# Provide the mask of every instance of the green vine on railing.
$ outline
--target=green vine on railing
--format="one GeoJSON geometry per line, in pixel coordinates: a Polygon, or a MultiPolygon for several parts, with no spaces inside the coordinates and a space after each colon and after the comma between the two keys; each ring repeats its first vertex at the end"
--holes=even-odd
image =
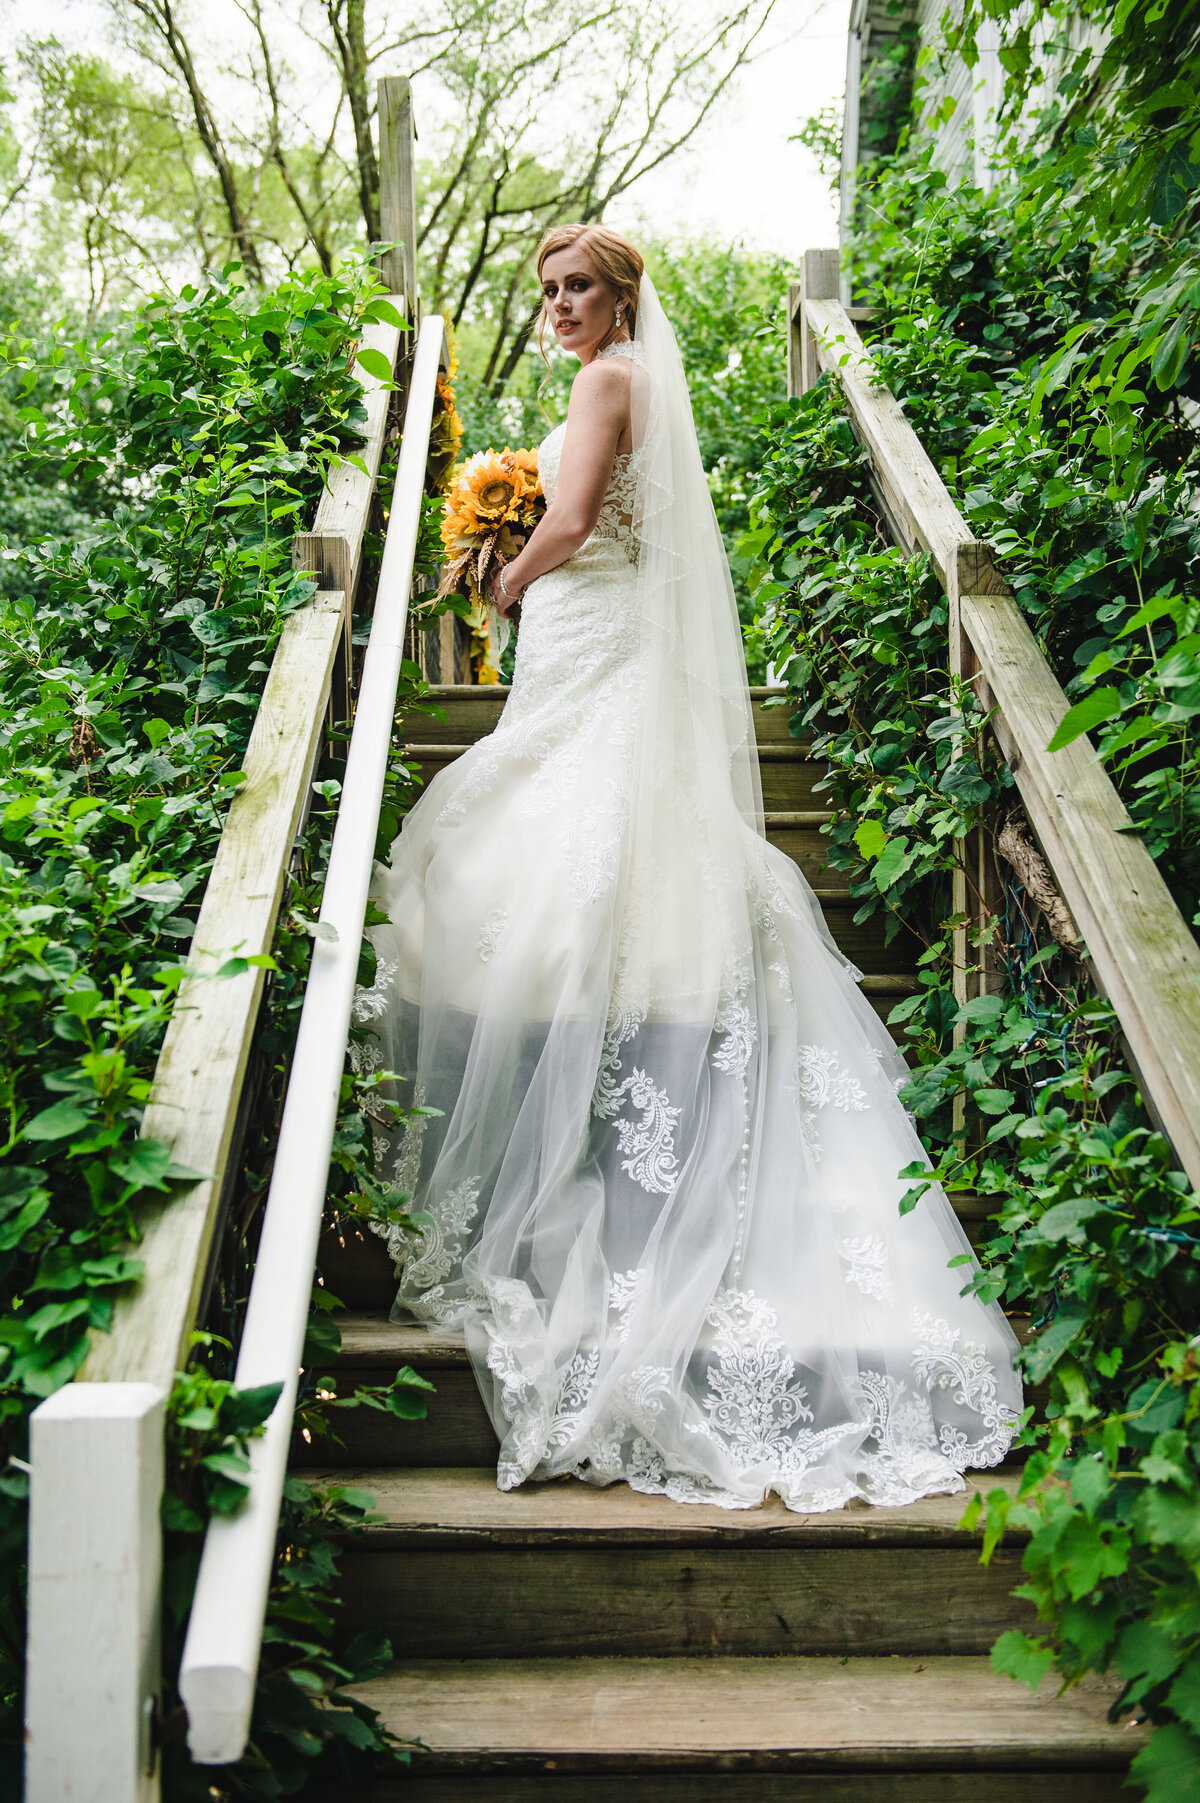
{"type": "Polygon", "coordinates": [[[138,1204],[178,1177],[164,1148],[138,1137],[138,1126],[228,802],[234,793],[272,651],[287,617],[311,595],[314,583],[291,570],[291,535],[307,525],[331,459],[353,446],[365,421],[352,350],[377,301],[374,271],[357,261],[337,272],[290,278],[273,292],[252,297],[237,286],[237,269],[149,303],[103,341],[35,347],[11,336],[4,345],[8,383],[24,387],[28,462],[95,501],[95,515],[73,519],[69,538],[8,548],[0,620],[5,715],[0,730],[0,1086],[5,1125],[0,1194],[0,1788],[20,1789],[27,1418],[33,1407],[77,1372],[92,1330],[107,1327],[118,1290],[139,1274],[127,1252],[138,1204]]]}
{"type": "MultiPolygon", "coordinates": [[[[1132,1768],[1151,1803],[1176,1803],[1200,1783],[1200,1204],[1141,1108],[1105,1003],[1091,996],[1069,945],[1058,943],[1001,857],[1005,902],[974,931],[1003,991],[954,1002],[949,874],[965,831],[981,816],[994,838],[1013,798],[980,714],[948,678],[945,603],[922,570],[888,547],[832,382],[769,420],[755,529],[762,634],[831,766],[831,862],[848,871],[862,910],[885,908],[925,937],[920,993],[893,1012],[916,1065],[906,1095],[924,1133],[930,1161],[911,1167],[910,1207],[931,1178],[991,1196],[997,1217],[969,1286],[1034,1314],[1025,1374],[1049,1390],[1043,1421],[1030,1421],[1018,1499],[998,1488],[982,1504],[987,1558],[1010,1521],[1031,1529],[1024,1589],[1042,1620],[1037,1635],[1006,1634],[993,1655],[1000,1668],[1036,1684],[1052,1666],[1068,1682],[1096,1669],[1122,1681],[1113,1711],[1145,1717],[1155,1730],[1132,1768]],[[943,794],[941,745],[956,743],[968,763],[962,793],[943,794]],[[955,1132],[954,1096],[965,1097],[963,1131],[955,1132]]],[[[1005,576],[1073,704],[1055,745],[1088,729],[1186,917],[1200,923],[1200,638],[1196,588],[1200,294],[1200,35],[1183,0],[1141,8],[1122,0],[1039,0],[1015,18],[1003,0],[969,0],[943,37],[971,55],[982,18],[1001,20],[1010,127],[991,192],[951,184],[933,162],[920,87],[898,151],[861,169],[850,268],[855,302],[875,305],[871,351],[974,531],[1000,552],[1005,576]],[[1104,29],[1078,49],[1065,29],[1079,9],[1104,29]]]]}

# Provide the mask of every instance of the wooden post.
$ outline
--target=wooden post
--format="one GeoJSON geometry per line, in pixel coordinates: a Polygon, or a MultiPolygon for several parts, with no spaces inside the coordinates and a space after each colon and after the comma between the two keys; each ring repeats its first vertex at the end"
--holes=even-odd
{"type": "MultiPolygon", "coordinates": [[[[955,917],[968,916],[967,922],[953,930],[953,972],[955,996],[960,1006],[978,995],[996,993],[1001,988],[994,946],[990,943],[971,946],[969,934],[973,925],[978,934],[1000,908],[1000,886],[990,834],[984,825],[970,832],[960,848],[960,860],[953,871],[951,911],[955,917]]],[[[981,673],[974,649],[962,626],[961,595],[1005,591],[990,546],[970,538],[958,545],[945,570],[948,605],[948,659],[951,676],[964,683],[976,683],[981,673]]],[[[962,1097],[955,1102],[955,1130],[963,1123],[962,1097]]],[[[954,1029],[954,1045],[962,1044],[967,1032],[964,1025],[954,1029]]]]}
{"type": "Polygon", "coordinates": [[[160,1793],[151,1730],[159,1677],[159,1607],[164,1390],[147,1383],[69,1384],[40,1405],[31,1416],[31,1478],[28,1598],[26,1803],[151,1803],[160,1793]]]}
{"type": "MultiPolygon", "coordinates": [[[[853,228],[853,217],[859,159],[860,102],[862,74],[863,29],[870,30],[865,0],[854,0],[849,24],[839,191],[839,246],[844,249],[853,228]]],[[[847,305],[851,298],[847,284],[839,298],[847,305]]]]}
{"type": "Polygon", "coordinates": [[[415,125],[410,81],[403,76],[381,77],[377,89],[379,132],[380,216],[383,243],[396,243],[396,248],[380,254],[381,277],[390,292],[404,295],[407,316],[412,327],[416,326],[419,301],[416,260],[417,230],[415,188],[415,125]]]}
{"type": "MultiPolygon", "coordinates": [[[[814,386],[822,371],[811,323],[807,315],[807,302],[817,300],[837,300],[839,292],[838,253],[836,249],[811,249],[803,252],[796,315],[798,386],[791,387],[793,358],[789,333],[789,392],[804,393],[814,386]]],[[[796,289],[789,289],[789,306],[796,289]]]]}

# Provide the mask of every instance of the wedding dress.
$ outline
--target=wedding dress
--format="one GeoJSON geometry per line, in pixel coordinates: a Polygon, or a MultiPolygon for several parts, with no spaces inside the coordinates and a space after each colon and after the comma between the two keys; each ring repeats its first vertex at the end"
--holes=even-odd
{"type": "MultiPolygon", "coordinates": [[[[969,1270],[947,1265],[969,1246],[943,1193],[933,1188],[902,1218],[900,1170],[922,1151],[896,1093],[906,1071],[794,864],[764,839],[752,719],[737,614],[673,334],[648,280],[642,283],[635,339],[600,354],[630,357],[635,451],[617,459],[597,527],[579,552],[525,590],[513,687],[496,730],[430,781],[376,878],[375,896],[391,924],[373,929],[378,975],[356,1010],[372,1037],[357,1055],[402,1076],[404,1101],[431,1110],[376,1146],[382,1170],[425,1222],[423,1234],[389,1233],[400,1285],[393,1317],[462,1331],[500,1441],[499,1486],[568,1474],[688,1501],[749,1508],[774,1491],[796,1511],[834,1510],[854,1498],[891,1506],[962,1487],[965,1468],[999,1463],[1012,1438],[1022,1396],[1004,1315],[959,1292],[969,1270]]],[[[541,483],[553,499],[564,426],[540,446],[541,483]]]]}

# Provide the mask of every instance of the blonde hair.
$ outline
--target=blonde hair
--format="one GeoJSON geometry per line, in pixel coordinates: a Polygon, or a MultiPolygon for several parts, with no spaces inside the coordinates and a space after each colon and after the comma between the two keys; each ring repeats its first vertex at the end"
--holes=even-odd
{"type": "MultiPolygon", "coordinates": [[[[603,279],[616,289],[632,336],[636,323],[637,302],[644,265],[643,256],[630,241],[603,224],[568,223],[552,227],[543,237],[537,251],[537,273],[540,284],[544,262],[552,255],[572,247],[579,247],[589,256],[603,279]]],[[[551,367],[545,350],[543,336],[546,319],[544,300],[538,326],[537,342],[549,379],[551,367]]],[[[601,341],[601,349],[616,335],[616,321],[601,341]]],[[[538,392],[545,386],[545,378],[538,392]]]]}

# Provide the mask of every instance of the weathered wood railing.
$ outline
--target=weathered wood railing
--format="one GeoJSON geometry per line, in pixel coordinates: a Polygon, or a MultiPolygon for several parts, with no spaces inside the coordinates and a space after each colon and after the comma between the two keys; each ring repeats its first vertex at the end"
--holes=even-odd
{"type": "MultiPolygon", "coordinates": [[[[899,405],[880,378],[847,310],[838,302],[838,253],[821,249],[805,253],[801,281],[789,290],[789,386],[802,393],[826,370],[837,375],[856,435],[869,453],[872,486],[898,544],[928,554],[950,603],[950,671],[971,684],[991,714],[991,730],[1011,769],[1030,822],[1086,946],[1095,979],[1116,1011],[1143,1093],[1192,1183],[1200,1187],[1200,950],[1089,741],[1083,737],[1054,754],[1046,749],[1070,705],[985,543],[975,539],[899,405]]],[[[965,913],[967,882],[963,871],[955,911],[965,913]]]]}
{"type": "Polygon", "coordinates": [[[190,1751],[200,1763],[224,1764],[240,1758],[248,1736],[268,1590],[322,1218],[373,859],[396,704],[439,367],[446,356],[443,322],[436,316],[424,321],[418,338],[398,473],[320,915],[329,932],[314,945],[236,1371],[240,1389],[279,1382],[283,1391],[261,1437],[252,1442],[248,1500],[235,1516],[214,1518],[208,1527],[180,1674],[180,1690],[188,1710],[190,1751]]]}
{"type": "MultiPolygon", "coordinates": [[[[199,913],[189,965],[163,1044],[141,1133],[167,1144],[175,1162],[204,1173],[147,1215],[135,1254],[144,1264],[143,1280],[117,1305],[110,1334],[97,1335],[79,1378],[42,1404],[32,1418],[26,1796],[30,1803],[61,1803],[66,1796],[130,1803],[159,1795],[151,1728],[157,1692],[163,1406],[200,1314],[237,1149],[242,1094],[262,995],[264,969],[251,964],[240,976],[210,980],[227,958],[269,954],[298,831],[303,824],[327,714],[347,722],[350,708],[350,622],[395,386],[360,368],[368,421],[360,468],[343,461],[331,472],[310,533],[298,535],[292,552],[296,568],[317,574],[318,593],[288,620],[274,655],[245,759],[245,779],[231,805],[199,913]]],[[[398,314],[410,321],[416,309],[411,100],[408,81],[390,77],[379,83],[381,205],[390,235],[404,242],[382,258],[382,274],[398,314]]],[[[391,324],[369,325],[360,348],[380,351],[403,384],[411,333],[391,324]]],[[[410,435],[423,469],[429,410],[418,396],[410,435]]],[[[313,1261],[303,1289],[306,1310],[313,1261]]]]}

